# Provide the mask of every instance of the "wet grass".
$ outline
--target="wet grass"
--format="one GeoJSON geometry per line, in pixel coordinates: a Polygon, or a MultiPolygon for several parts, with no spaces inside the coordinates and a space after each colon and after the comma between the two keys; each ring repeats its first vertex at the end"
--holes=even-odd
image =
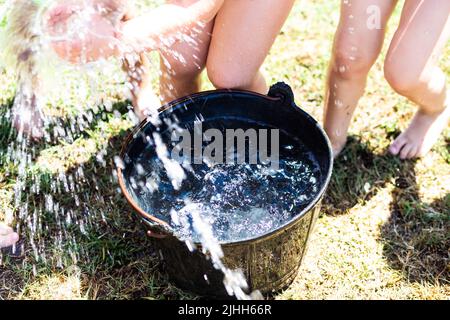
{"type": "MultiPolygon", "coordinates": [[[[355,116],[348,145],[336,164],[333,178],[323,204],[324,210],[317,224],[307,255],[297,278],[290,288],[276,297],[280,299],[343,298],[386,299],[448,299],[450,295],[450,170],[449,129],[430,154],[420,160],[402,161],[386,154],[386,149],[394,137],[406,127],[415,107],[390,89],[383,78],[381,57],[372,70],[366,93],[355,116]]],[[[54,298],[99,299],[128,299],[135,298],[156,299],[195,298],[171,285],[160,262],[152,251],[143,229],[118,191],[113,175],[113,158],[119,151],[123,139],[132,126],[126,115],[126,103],[122,102],[107,110],[93,106],[97,120],[70,141],[36,146],[34,176],[40,178],[43,190],[48,190],[61,172],[76,177],[77,168],[83,168],[85,178],[76,178],[77,192],[56,192],[53,200],[70,213],[72,220],[86,223],[82,233],[79,225],[60,219],[50,210],[45,210],[45,196],[26,191],[29,212],[44,207],[39,223],[43,227],[32,235],[26,227],[27,216],[15,221],[21,232],[23,251],[18,257],[4,256],[0,269],[0,299],[39,299],[54,298]],[[34,255],[30,239],[39,239],[46,261],[34,255]],[[64,243],[54,242],[60,230],[64,230],[64,243]],[[79,205],[73,197],[79,195],[79,205]]],[[[264,67],[269,82],[285,81],[293,87],[299,105],[318,119],[322,119],[323,88],[332,38],[338,16],[338,1],[298,1],[287,23],[279,37],[264,67]]],[[[0,219],[12,211],[17,216],[21,208],[11,200],[19,168],[9,161],[4,152],[12,142],[9,123],[2,118],[0,126],[0,219]]],[[[13,99],[14,83],[4,72],[0,77],[0,112],[5,115],[13,99]]],[[[115,102],[123,100],[120,90],[106,82],[106,99],[115,102]]],[[[450,75],[450,46],[446,47],[441,67],[450,75]]],[[[390,29],[391,36],[398,18],[398,9],[390,29]]],[[[62,104],[54,107],[61,111],[72,107],[62,104]]],[[[33,182],[29,177],[25,188],[31,188],[33,182]]],[[[205,89],[212,87],[206,81],[205,89]]]]}

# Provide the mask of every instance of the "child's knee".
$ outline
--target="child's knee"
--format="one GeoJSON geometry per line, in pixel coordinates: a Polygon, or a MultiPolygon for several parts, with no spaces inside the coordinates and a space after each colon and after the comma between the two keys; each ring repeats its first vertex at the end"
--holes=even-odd
{"type": "Polygon", "coordinates": [[[223,64],[210,63],[208,60],[207,69],[209,79],[215,88],[221,89],[225,88],[230,89],[243,89],[250,88],[252,85],[257,74],[251,74],[241,69],[236,65],[235,67],[229,67],[223,64]]]}
{"type": "Polygon", "coordinates": [[[357,47],[347,43],[343,42],[337,42],[335,46],[334,52],[333,63],[332,67],[334,72],[340,77],[344,79],[350,79],[362,76],[366,76],[373,64],[376,58],[376,54],[371,54],[357,47]]]}
{"type": "Polygon", "coordinates": [[[405,68],[403,64],[399,61],[398,57],[388,56],[384,64],[384,72],[385,78],[391,87],[398,93],[404,95],[408,95],[416,89],[420,84],[421,73],[415,70],[414,66],[410,66],[409,68],[405,68]]]}

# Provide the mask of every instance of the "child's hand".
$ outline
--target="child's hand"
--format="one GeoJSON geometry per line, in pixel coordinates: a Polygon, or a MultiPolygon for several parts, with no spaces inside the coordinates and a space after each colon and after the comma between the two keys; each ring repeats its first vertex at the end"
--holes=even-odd
{"type": "Polygon", "coordinates": [[[0,248],[6,247],[10,246],[14,244],[18,241],[19,237],[11,228],[1,223],[0,224],[0,248]]]}
{"type": "Polygon", "coordinates": [[[73,63],[89,62],[115,55],[117,51],[116,27],[110,19],[110,12],[103,12],[99,10],[99,6],[86,6],[78,1],[74,0],[66,0],[50,8],[47,14],[47,20],[45,26],[51,38],[51,46],[60,57],[73,63]]]}

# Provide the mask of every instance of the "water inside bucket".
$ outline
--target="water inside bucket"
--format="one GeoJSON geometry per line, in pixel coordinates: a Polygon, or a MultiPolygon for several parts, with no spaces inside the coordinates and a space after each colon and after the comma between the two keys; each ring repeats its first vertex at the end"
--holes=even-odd
{"type": "Polygon", "coordinates": [[[284,142],[280,149],[280,157],[277,170],[273,170],[269,164],[228,164],[217,164],[211,167],[206,164],[191,165],[191,170],[186,170],[186,176],[179,190],[175,190],[160,159],[153,154],[151,145],[135,160],[129,175],[128,188],[137,203],[144,211],[170,223],[179,239],[201,242],[195,228],[194,214],[200,216],[202,220],[212,225],[214,236],[221,242],[239,241],[263,235],[278,228],[291,219],[310,203],[319,191],[321,172],[314,155],[300,141],[287,137],[280,137],[284,142]]]}

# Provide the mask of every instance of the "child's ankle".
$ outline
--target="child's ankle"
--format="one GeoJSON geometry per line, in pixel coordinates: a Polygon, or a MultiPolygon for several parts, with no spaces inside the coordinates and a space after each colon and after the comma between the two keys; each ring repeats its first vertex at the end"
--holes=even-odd
{"type": "Polygon", "coordinates": [[[342,151],[345,146],[347,142],[347,138],[345,136],[345,139],[340,139],[334,140],[336,139],[330,139],[332,149],[334,157],[335,157],[342,151]]]}
{"type": "Polygon", "coordinates": [[[420,108],[418,109],[418,113],[429,116],[436,116],[440,114],[445,110],[446,110],[449,105],[449,103],[447,102],[439,108],[420,108]]]}
{"type": "Polygon", "coordinates": [[[450,107],[450,91],[448,91],[446,95],[446,98],[442,107],[438,108],[430,109],[425,109],[421,108],[420,107],[419,112],[432,116],[435,116],[440,114],[445,110],[450,107]]]}

